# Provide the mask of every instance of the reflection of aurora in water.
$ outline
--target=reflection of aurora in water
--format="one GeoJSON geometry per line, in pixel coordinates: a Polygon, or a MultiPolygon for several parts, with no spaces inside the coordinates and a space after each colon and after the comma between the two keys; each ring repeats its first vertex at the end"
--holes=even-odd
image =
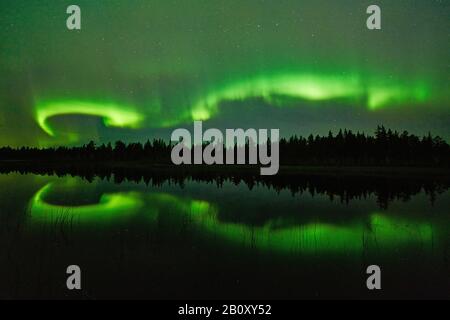
{"type": "Polygon", "coordinates": [[[213,87],[197,98],[191,106],[182,105],[183,112],[177,112],[168,115],[157,102],[153,102],[146,106],[135,107],[119,103],[67,100],[58,100],[38,103],[36,107],[36,120],[41,128],[52,137],[56,134],[46,120],[56,116],[75,114],[97,116],[102,118],[106,126],[126,128],[143,128],[148,127],[159,128],[178,125],[193,120],[208,120],[215,116],[221,103],[227,101],[243,101],[250,99],[258,98],[274,105],[285,106],[285,104],[276,102],[278,98],[286,97],[292,99],[311,101],[324,101],[342,99],[348,101],[350,105],[362,105],[371,110],[393,105],[420,104],[428,100],[432,93],[429,85],[412,80],[408,81],[381,80],[381,77],[371,81],[365,81],[357,74],[336,74],[322,75],[311,73],[277,73],[244,78],[225,84],[213,87]]]}
{"type": "Polygon", "coordinates": [[[47,219],[56,219],[60,215],[69,215],[74,217],[77,221],[86,222],[108,221],[115,218],[130,215],[143,205],[138,194],[131,192],[129,193],[103,194],[98,204],[87,205],[83,206],[71,206],[55,205],[45,202],[46,196],[51,193],[54,185],[51,183],[45,186],[35,194],[31,202],[31,214],[33,218],[46,220],[47,219]]]}
{"type": "Polygon", "coordinates": [[[322,252],[359,252],[371,247],[381,248],[385,250],[396,250],[404,246],[415,244],[420,244],[427,248],[432,244],[432,227],[426,224],[408,220],[388,217],[379,213],[372,213],[367,223],[362,222],[343,226],[321,223],[311,223],[303,225],[291,225],[272,220],[259,227],[236,223],[225,223],[220,221],[218,207],[206,201],[174,196],[166,193],[156,193],[146,194],[135,192],[104,194],[98,204],[82,206],[66,206],[49,204],[44,199],[52,192],[53,184],[48,184],[35,194],[31,202],[31,212],[33,219],[43,222],[50,221],[60,214],[72,214],[77,222],[102,224],[113,220],[118,217],[129,216],[139,213],[143,213],[150,224],[155,226],[159,219],[168,219],[174,226],[187,218],[199,232],[224,240],[235,245],[270,251],[311,253],[322,252]],[[288,227],[277,227],[280,225],[288,225],[288,227]]]}

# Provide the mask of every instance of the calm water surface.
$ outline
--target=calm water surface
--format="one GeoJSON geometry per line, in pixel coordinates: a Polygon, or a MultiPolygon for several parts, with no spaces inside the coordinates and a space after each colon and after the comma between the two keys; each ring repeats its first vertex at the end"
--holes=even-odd
{"type": "Polygon", "coordinates": [[[288,190],[276,191],[267,187],[255,186],[250,190],[247,185],[227,182],[220,186],[204,182],[186,182],[183,186],[165,181],[158,186],[132,183],[115,184],[95,178],[91,183],[76,177],[52,177],[11,174],[0,176],[0,298],[145,298],[168,299],[225,298],[411,298],[427,297],[450,298],[450,191],[445,190],[432,197],[423,191],[391,201],[387,208],[380,206],[376,193],[369,193],[346,202],[328,191],[293,193],[288,190]],[[67,265],[78,264],[83,271],[83,290],[79,293],[68,292],[65,287],[67,265]],[[382,291],[372,292],[367,291],[365,269],[373,263],[382,268],[382,291]]]}

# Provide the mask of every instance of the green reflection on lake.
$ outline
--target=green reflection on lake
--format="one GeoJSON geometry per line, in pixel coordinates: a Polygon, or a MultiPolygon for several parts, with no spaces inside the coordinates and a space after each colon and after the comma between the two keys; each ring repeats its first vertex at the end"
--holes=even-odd
{"type": "MultiPolygon", "coordinates": [[[[261,225],[223,221],[219,218],[222,209],[218,203],[189,196],[172,194],[155,190],[143,191],[110,192],[101,194],[98,202],[81,205],[53,204],[46,200],[59,187],[75,191],[84,189],[84,185],[74,178],[68,178],[62,183],[48,183],[35,194],[30,202],[30,211],[34,222],[52,221],[59,216],[82,223],[97,225],[136,216],[144,216],[143,222],[154,228],[160,219],[169,220],[175,230],[187,219],[199,234],[204,234],[234,245],[268,251],[291,253],[356,253],[373,248],[397,251],[403,247],[418,246],[426,250],[432,249],[433,227],[428,223],[416,220],[412,217],[398,217],[389,212],[370,211],[366,213],[367,219],[351,220],[344,224],[317,221],[299,224],[282,215],[275,219],[269,219],[261,225]]],[[[300,215],[305,213],[296,212],[300,215]]]]}
{"type": "MultiPolygon", "coordinates": [[[[127,216],[134,213],[138,209],[142,207],[141,195],[133,192],[125,193],[106,194],[102,195],[98,204],[83,205],[77,206],[66,206],[47,203],[45,200],[46,196],[51,193],[54,187],[54,183],[49,183],[37,192],[31,201],[30,208],[32,217],[45,220],[52,219],[58,216],[67,215],[76,218],[77,221],[84,222],[99,222],[111,220],[120,217],[127,216]]],[[[74,185],[72,182],[68,184],[74,185]]]]}

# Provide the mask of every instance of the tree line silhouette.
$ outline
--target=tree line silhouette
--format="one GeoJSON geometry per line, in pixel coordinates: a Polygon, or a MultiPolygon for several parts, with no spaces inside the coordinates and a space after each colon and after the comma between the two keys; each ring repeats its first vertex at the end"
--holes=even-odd
{"type": "Polygon", "coordinates": [[[260,187],[269,189],[279,193],[285,190],[291,191],[292,196],[308,193],[312,196],[319,194],[328,196],[329,200],[348,204],[352,200],[365,199],[374,196],[380,209],[387,209],[390,203],[397,200],[408,201],[415,195],[424,192],[433,204],[438,195],[450,190],[450,178],[448,174],[440,175],[433,174],[411,175],[382,175],[340,174],[327,175],[305,172],[283,173],[273,176],[261,176],[258,170],[230,171],[218,170],[188,170],[182,167],[175,168],[161,167],[139,167],[117,166],[109,167],[99,163],[92,163],[80,166],[72,163],[68,163],[57,166],[51,163],[47,163],[37,166],[32,163],[7,162],[0,167],[0,174],[18,173],[23,174],[33,174],[62,177],[67,176],[77,176],[91,183],[95,181],[108,181],[116,184],[129,183],[142,183],[156,187],[161,187],[165,184],[174,185],[184,188],[186,184],[192,181],[214,185],[219,188],[223,187],[227,182],[235,185],[244,184],[251,190],[260,187]]]}
{"type": "MultiPolygon", "coordinates": [[[[401,133],[388,129],[383,126],[378,126],[374,135],[369,135],[359,132],[355,133],[350,130],[341,130],[335,135],[330,131],[327,136],[311,135],[307,138],[295,135],[287,139],[283,138],[279,140],[280,165],[310,165],[333,166],[401,166],[450,167],[450,146],[445,140],[438,136],[427,135],[420,137],[405,131],[401,133]]],[[[47,161],[72,162],[76,163],[81,161],[100,162],[129,162],[144,161],[149,164],[171,165],[171,151],[175,143],[171,141],[167,143],[161,139],[156,139],[145,143],[125,143],[118,140],[113,146],[112,143],[97,145],[92,141],[80,147],[72,147],[38,148],[24,147],[18,148],[4,147],[0,148],[0,161],[30,161],[36,163],[47,161]]],[[[247,156],[251,141],[247,141],[246,145],[234,147],[235,158],[239,148],[245,148],[247,156]]],[[[269,150],[270,151],[270,140],[268,140],[269,150]]]]}

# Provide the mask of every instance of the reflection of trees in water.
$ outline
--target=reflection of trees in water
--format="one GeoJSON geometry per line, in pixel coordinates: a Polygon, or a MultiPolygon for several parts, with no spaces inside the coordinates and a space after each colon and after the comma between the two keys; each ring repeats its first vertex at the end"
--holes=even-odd
{"type": "Polygon", "coordinates": [[[154,186],[162,186],[165,182],[183,187],[189,181],[203,182],[215,185],[220,188],[227,182],[236,185],[243,183],[251,190],[258,186],[267,188],[276,192],[288,190],[294,195],[307,193],[313,196],[317,194],[325,195],[332,201],[339,201],[343,203],[348,203],[352,200],[376,197],[378,206],[382,209],[386,209],[393,200],[409,201],[411,197],[422,192],[426,193],[432,205],[438,195],[448,190],[450,186],[450,180],[447,175],[439,176],[435,175],[412,177],[402,177],[385,175],[381,176],[371,175],[333,175],[298,173],[292,174],[282,173],[276,176],[260,176],[257,171],[245,170],[213,170],[199,171],[180,168],[175,169],[170,167],[148,167],[144,168],[118,167],[111,168],[101,165],[75,165],[71,164],[55,167],[53,163],[45,165],[41,164],[37,166],[31,163],[16,163],[2,164],[0,173],[18,172],[22,174],[30,173],[44,175],[55,175],[61,177],[67,175],[78,176],[90,182],[97,178],[104,180],[112,181],[117,184],[125,182],[143,183],[154,186]]]}

